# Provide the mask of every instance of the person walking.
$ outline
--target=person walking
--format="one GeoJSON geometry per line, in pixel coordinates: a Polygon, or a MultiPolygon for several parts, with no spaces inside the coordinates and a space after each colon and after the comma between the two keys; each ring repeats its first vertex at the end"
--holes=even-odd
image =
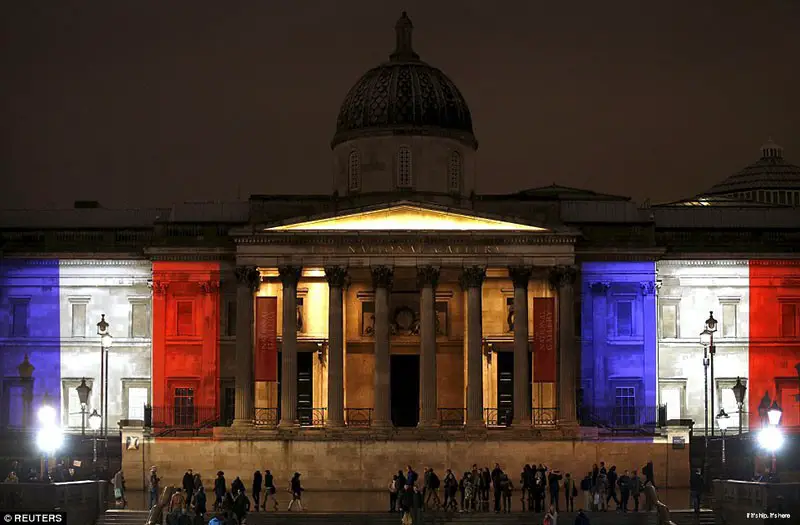
{"type": "Polygon", "coordinates": [[[633,511],[638,513],[639,509],[639,500],[641,491],[643,487],[642,482],[637,473],[637,470],[633,470],[632,475],[630,479],[630,494],[632,498],[634,503],[634,507],[633,511]]]}
{"type": "Polygon", "coordinates": [[[204,524],[204,517],[207,511],[207,499],[206,494],[204,488],[201,484],[195,493],[194,498],[194,503],[195,521],[200,524],[204,524]]]}
{"type": "Polygon", "coordinates": [[[500,477],[500,488],[502,493],[503,505],[503,513],[511,513],[512,500],[513,486],[509,476],[504,472],[500,477]]]}
{"type": "Polygon", "coordinates": [[[500,486],[500,477],[504,474],[498,463],[496,463],[494,468],[491,473],[491,477],[494,499],[494,513],[500,513],[501,509],[502,490],[500,486]]]}
{"type": "Polygon", "coordinates": [[[607,506],[606,495],[608,491],[608,479],[606,474],[601,471],[598,475],[593,498],[594,500],[594,508],[598,511],[607,511],[607,506]]]}
{"type": "Polygon", "coordinates": [[[616,505],[616,509],[619,510],[620,508],[620,503],[617,497],[616,486],[617,488],[618,475],[616,471],[616,466],[612,466],[608,472],[607,477],[608,481],[607,490],[606,502],[606,506],[608,506],[609,502],[613,499],[616,505]]]}
{"type": "Polygon", "coordinates": [[[223,471],[218,471],[217,474],[214,485],[214,491],[215,501],[213,507],[214,511],[220,511],[227,489],[226,482],[223,471]]]}
{"type": "Polygon", "coordinates": [[[559,483],[562,479],[562,476],[559,470],[552,470],[548,475],[548,482],[550,494],[550,504],[551,508],[554,508],[556,513],[559,511],[559,483]]]}
{"type": "Polygon", "coordinates": [[[185,493],[185,502],[187,510],[191,504],[192,499],[194,491],[194,478],[192,469],[187,469],[187,470],[183,477],[182,482],[182,487],[185,493]]]}
{"type": "Polygon", "coordinates": [[[428,468],[428,483],[427,492],[425,500],[425,505],[430,508],[431,504],[431,499],[433,499],[433,508],[438,508],[443,506],[438,494],[441,482],[437,474],[435,473],[433,468],[428,468]]]}
{"type": "Polygon", "coordinates": [[[125,481],[123,473],[121,469],[117,471],[113,478],[113,483],[116,506],[119,508],[125,509],[127,506],[127,502],[125,494],[125,481]]]}
{"type": "Polygon", "coordinates": [[[237,490],[237,492],[233,502],[233,511],[239,524],[243,523],[250,508],[250,502],[246,495],[244,489],[237,490]]]}
{"type": "Polygon", "coordinates": [[[296,503],[300,511],[303,511],[302,501],[301,501],[303,489],[301,485],[300,479],[301,473],[295,472],[290,482],[290,488],[289,490],[292,496],[292,498],[289,504],[287,511],[291,511],[295,504],[296,503]]]}
{"type": "Polygon", "coordinates": [[[574,500],[577,493],[577,488],[574,481],[571,477],[571,473],[566,473],[564,482],[565,500],[565,512],[574,512],[574,500]]]}
{"type": "Polygon", "coordinates": [[[263,484],[265,491],[263,506],[263,511],[267,510],[268,501],[271,499],[273,503],[273,510],[276,511],[279,509],[279,503],[277,497],[277,491],[274,483],[274,479],[270,470],[265,470],[263,480],[263,484]]]}
{"type": "Polygon", "coordinates": [[[245,487],[243,483],[240,478],[240,477],[237,476],[234,480],[231,485],[231,491],[234,496],[234,497],[240,492],[246,492],[245,487]]]}
{"type": "Polygon", "coordinates": [[[630,489],[631,479],[629,475],[627,470],[625,470],[620,478],[619,477],[618,483],[620,490],[621,504],[622,512],[628,512],[628,503],[630,496],[630,489]]]}
{"type": "Polygon", "coordinates": [[[424,508],[424,498],[422,493],[419,489],[418,485],[414,485],[413,489],[412,502],[412,525],[424,525],[424,516],[423,512],[424,508]]]}
{"type": "Polygon", "coordinates": [[[259,470],[255,470],[253,477],[252,488],[252,493],[255,511],[258,512],[260,505],[260,496],[262,488],[262,482],[263,478],[261,473],[259,470]]]}
{"type": "Polygon", "coordinates": [[[655,488],[654,477],[654,467],[652,461],[648,461],[646,465],[643,467],[642,472],[645,478],[645,486],[649,481],[655,488]]]}
{"type": "Polygon", "coordinates": [[[592,509],[593,500],[592,497],[592,472],[588,472],[586,476],[583,479],[580,484],[580,488],[583,494],[583,508],[588,510],[592,509]]]}
{"type": "Polygon", "coordinates": [[[148,480],[149,496],[149,508],[152,509],[158,502],[159,487],[160,483],[160,479],[157,474],[157,470],[156,466],[151,466],[150,472],[148,480]]]}
{"type": "Polygon", "coordinates": [[[690,478],[690,491],[692,504],[695,514],[700,514],[701,497],[704,486],[704,481],[700,469],[696,469],[692,474],[690,478]]]}
{"type": "Polygon", "coordinates": [[[397,510],[398,490],[399,490],[398,484],[397,475],[393,475],[388,487],[389,491],[389,512],[392,513],[397,510]]]}

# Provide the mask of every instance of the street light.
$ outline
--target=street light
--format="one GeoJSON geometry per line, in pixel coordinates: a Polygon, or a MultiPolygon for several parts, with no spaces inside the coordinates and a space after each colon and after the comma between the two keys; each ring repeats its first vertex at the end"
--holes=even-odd
{"type": "Polygon", "coordinates": [[[730,425],[730,416],[721,408],[719,413],[716,417],[718,426],[719,426],[722,436],[722,459],[723,473],[727,475],[726,458],[726,453],[725,442],[726,432],[730,425]]]}
{"type": "Polygon", "coordinates": [[[80,385],[76,388],[79,398],[81,409],[82,422],[81,429],[82,433],[82,437],[85,437],[86,411],[89,395],[91,391],[91,387],[86,384],[86,379],[82,378],[80,385]]]}
{"type": "Polygon", "coordinates": [[[739,435],[743,434],[742,433],[742,420],[743,408],[744,400],[747,388],[741,381],[741,377],[737,377],[736,384],[732,388],[734,394],[738,409],[739,429],[739,435]]]}
{"type": "Polygon", "coordinates": [[[109,331],[110,324],[105,320],[105,314],[101,314],[101,321],[97,323],[97,333],[100,337],[101,353],[101,394],[100,405],[103,412],[103,423],[101,433],[103,435],[107,434],[108,424],[108,385],[109,379],[108,358],[109,350],[113,343],[113,339],[109,331]]]}
{"type": "MultiPolygon", "coordinates": [[[[708,476],[708,441],[709,419],[709,396],[708,371],[710,362],[712,366],[712,384],[713,382],[713,358],[714,352],[713,335],[716,330],[717,321],[713,317],[713,311],[710,311],[710,317],[704,322],[704,329],[700,334],[700,342],[703,348],[704,386],[704,470],[704,476],[708,476]],[[711,356],[709,360],[709,351],[711,356]]],[[[712,414],[713,412],[713,397],[712,399],[712,414]]],[[[712,424],[712,436],[713,434],[713,422],[712,424]]]]}
{"type": "MultiPolygon", "coordinates": [[[[709,394],[710,400],[710,413],[706,407],[707,413],[714,414],[714,392],[715,388],[714,375],[714,358],[716,350],[714,344],[714,334],[717,330],[717,321],[713,316],[713,311],[710,311],[710,316],[705,322],[704,331],[700,334],[701,340],[701,344],[707,349],[710,356],[711,390],[709,394]]],[[[708,360],[704,350],[704,366],[708,368],[708,360]]],[[[714,437],[714,426],[712,422],[711,429],[711,436],[714,437]]],[[[708,385],[705,386],[708,390],[708,385]]]]}
{"type": "Polygon", "coordinates": [[[97,460],[97,431],[100,427],[102,418],[95,408],[92,413],[88,418],[90,428],[93,432],[93,466],[96,466],[97,460]]]}
{"type": "Polygon", "coordinates": [[[761,430],[758,436],[758,440],[761,447],[772,453],[772,466],[771,471],[773,475],[776,475],[777,465],[776,452],[781,448],[784,443],[784,437],[779,427],[779,425],[782,415],[782,411],[777,402],[773,401],[772,405],[767,409],[766,414],[769,422],[769,426],[761,430]]]}
{"type": "Polygon", "coordinates": [[[47,393],[45,393],[41,406],[38,411],[37,416],[40,426],[36,438],[37,447],[41,450],[44,460],[42,467],[42,476],[44,479],[44,473],[50,471],[47,464],[49,456],[53,456],[63,443],[63,434],[57,423],[57,413],[47,393]]]}

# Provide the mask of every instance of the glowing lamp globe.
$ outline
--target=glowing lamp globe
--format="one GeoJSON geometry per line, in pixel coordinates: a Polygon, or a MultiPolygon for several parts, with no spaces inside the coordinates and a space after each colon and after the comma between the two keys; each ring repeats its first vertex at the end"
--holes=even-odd
{"type": "Polygon", "coordinates": [[[768,420],[770,425],[777,426],[780,422],[781,417],[782,415],[782,411],[777,403],[777,401],[773,401],[773,402],[767,413],[768,420]]]}
{"type": "Polygon", "coordinates": [[[701,345],[706,346],[704,347],[710,346],[711,342],[712,332],[707,329],[700,333],[700,339],[701,345]]]}
{"type": "Polygon", "coordinates": [[[738,405],[743,405],[745,396],[747,389],[747,387],[741,382],[741,378],[737,376],[736,384],[732,388],[736,401],[738,405]]]}
{"type": "Polygon", "coordinates": [[[110,348],[111,347],[113,343],[113,339],[111,335],[107,333],[101,336],[101,345],[106,348],[110,348]]]}
{"type": "Polygon", "coordinates": [[[724,410],[725,409],[720,409],[719,413],[716,417],[718,426],[722,432],[727,430],[730,426],[731,422],[730,417],[724,410]]]}
{"type": "Polygon", "coordinates": [[[42,404],[37,413],[37,417],[40,423],[44,426],[50,426],[55,424],[57,415],[54,407],[52,406],[49,395],[46,392],[43,397],[42,404]]]}
{"type": "Polygon", "coordinates": [[[768,427],[761,430],[758,435],[758,441],[760,446],[764,449],[770,452],[774,452],[780,449],[784,443],[784,437],[779,428],[774,426],[772,427],[768,427]]]}
{"type": "Polygon", "coordinates": [[[37,437],[37,446],[45,454],[53,455],[63,444],[63,433],[57,428],[53,428],[43,429],[38,432],[37,437]]]}
{"type": "Polygon", "coordinates": [[[95,408],[88,418],[89,427],[93,430],[97,431],[100,427],[101,421],[101,417],[95,408]]]}

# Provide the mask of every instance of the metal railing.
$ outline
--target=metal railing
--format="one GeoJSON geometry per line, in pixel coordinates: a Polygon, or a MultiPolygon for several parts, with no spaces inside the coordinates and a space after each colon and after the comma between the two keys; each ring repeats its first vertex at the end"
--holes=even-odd
{"type": "Polygon", "coordinates": [[[203,432],[211,432],[211,429],[219,424],[219,409],[215,407],[179,406],[153,406],[151,414],[151,428],[157,431],[157,436],[165,436],[170,434],[187,433],[198,435],[203,432]]]}
{"type": "Polygon", "coordinates": [[[460,427],[464,425],[466,420],[466,408],[438,408],[438,416],[440,427],[460,427]]]}
{"type": "Polygon", "coordinates": [[[260,427],[273,428],[277,426],[279,419],[278,408],[256,407],[254,413],[254,426],[260,427]]]}
{"type": "Polygon", "coordinates": [[[315,427],[324,426],[325,422],[325,418],[326,408],[301,408],[297,407],[297,417],[301,427],[315,427]]]}
{"type": "Polygon", "coordinates": [[[556,426],[558,415],[558,408],[554,407],[532,407],[532,424],[536,427],[549,427],[556,426]]]}
{"type": "Polygon", "coordinates": [[[344,409],[345,422],[346,426],[356,428],[367,428],[371,426],[373,408],[360,408],[356,407],[352,408],[349,407],[344,409]]]}
{"type": "Polygon", "coordinates": [[[506,427],[510,426],[512,422],[513,412],[511,409],[484,408],[484,419],[487,427],[506,427]]]}
{"type": "Polygon", "coordinates": [[[614,431],[634,431],[654,429],[663,425],[666,421],[659,421],[659,415],[664,415],[657,406],[641,407],[584,407],[579,410],[579,419],[583,426],[595,426],[605,428],[614,431]]]}

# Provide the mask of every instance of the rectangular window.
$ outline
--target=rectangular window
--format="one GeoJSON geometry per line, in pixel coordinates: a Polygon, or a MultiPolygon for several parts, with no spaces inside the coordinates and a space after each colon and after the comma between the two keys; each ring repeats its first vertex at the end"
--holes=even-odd
{"type": "Polygon", "coordinates": [[[735,338],[737,334],[738,308],[738,304],[734,302],[730,302],[726,303],[722,303],[722,317],[721,324],[722,332],[721,336],[724,338],[735,338]]]}
{"type": "Polygon", "coordinates": [[[177,336],[189,336],[194,335],[193,308],[193,304],[192,301],[177,301],[176,305],[177,315],[177,336]]]}
{"type": "Polygon", "coordinates": [[[674,420],[681,419],[683,399],[682,398],[682,390],[678,387],[671,387],[667,388],[662,388],[661,395],[661,404],[666,406],[668,420],[674,420]]]}
{"type": "Polygon", "coordinates": [[[661,304],[660,320],[661,322],[661,336],[666,339],[678,337],[678,318],[677,314],[678,306],[676,303],[661,304]]]}
{"type": "Polygon", "coordinates": [[[149,304],[143,301],[131,301],[131,337],[136,338],[146,338],[150,336],[149,304]]]}
{"type": "Polygon", "coordinates": [[[136,420],[144,420],[144,407],[149,401],[149,392],[147,387],[128,387],[128,394],[127,419],[136,420]]]}
{"type": "MultiPolygon", "coordinates": [[[[738,406],[736,402],[735,395],[732,389],[736,382],[736,378],[718,378],[715,380],[716,386],[716,392],[719,408],[715,410],[724,409],[730,418],[729,422],[731,430],[735,428],[738,432],[739,419],[738,406]]],[[[745,398],[743,405],[743,411],[747,411],[747,399],[745,398]]],[[[747,386],[747,378],[741,378],[742,384],[747,386]]],[[[746,415],[744,415],[743,426],[747,426],[746,415]]],[[[717,424],[716,417],[713,424],[717,424]]]]}
{"type": "Polygon", "coordinates": [[[624,337],[629,337],[633,336],[633,305],[632,301],[617,301],[617,317],[616,321],[617,329],[617,336],[624,337]]]}
{"type": "Polygon", "coordinates": [[[781,303],[781,337],[790,338],[797,337],[798,331],[798,311],[800,310],[797,303],[781,303]]]}
{"type": "Polygon", "coordinates": [[[67,388],[68,395],[67,406],[65,407],[67,410],[67,423],[69,428],[80,428],[82,423],[81,405],[78,393],[75,387],[71,386],[67,388]]]}
{"type": "Polygon", "coordinates": [[[71,337],[86,337],[86,321],[87,303],[71,303],[71,337]]]}
{"type": "Polygon", "coordinates": [[[27,301],[14,301],[12,304],[12,330],[11,337],[24,337],[28,336],[28,326],[29,306],[29,302],[27,301]]]}
{"type": "Polygon", "coordinates": [[[225,334],[228,336],[236,336],[236,325],[237,321],[236,310],[236,301],[231,300],[227,302],[227,310],[226,321],[225,334]]]}
{"type": "Polygon", "coordinates": [[[615,415],[614,422],[616,426],[632,426],[636,424],[636,414],[635,391],[634,387],[616,387],[615,392],[615,415]]]}
{"type": "MultiPolygon", "coordinates": [[[[80,385],[81,380],[74,378],[62,380],[62,425],[68,428],[75,429],[80,429],[83,422],[88,430],[88,419],[83,421],[84,415],[87,419],[91,411],[91,390],[86,405],[85,414],[81,414],[81,408],[80,397],[76,388],[80,385]]],[[[93,388],[93,380],[90,378],[86,378],[86,383],[89,388],[93,388]]]]}
{"type": "Polygon", "coordinates": [[[189,427],[193,426],[195,421],[194,398],[194,388],[176,388],[174,392],[174,417],[173,422],[175,426],[185,427],[189,427]]]}

